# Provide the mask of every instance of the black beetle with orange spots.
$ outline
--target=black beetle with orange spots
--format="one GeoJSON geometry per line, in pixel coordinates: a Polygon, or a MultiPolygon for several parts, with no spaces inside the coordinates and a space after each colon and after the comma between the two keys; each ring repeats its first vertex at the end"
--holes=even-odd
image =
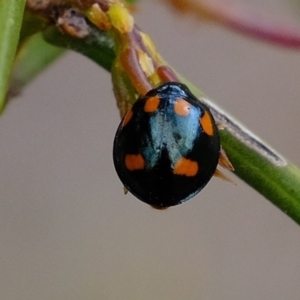
{"type": "Polygon", "coordinates": [[[183,83],[172,82],[162,84],[156,88],[151,90],[144,96],[140,96],[131,109],[125,116],[120,124],[115,137],[113,153],[114,163],[117,172],[126,189],[142,201],[158,209],[162,209],[179,204],[189,199],[201,191],[215,173],[222,152],[221,150],[218,129],[212,115],[206,105],[197,99],[183,83]]]}

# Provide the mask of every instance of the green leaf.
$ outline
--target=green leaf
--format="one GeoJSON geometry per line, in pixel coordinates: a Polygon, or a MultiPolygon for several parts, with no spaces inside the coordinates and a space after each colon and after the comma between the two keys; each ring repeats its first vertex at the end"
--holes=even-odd
{"type": "Polygon", "coordinates": [[[17,94],[39,74],[51,64],[65,52],[65,49],[55,47],[47,43],[43,38],[41,33],[33,35],[24,42],[19,50],[16,58],[14,64],[13,70],[11,74],[11,78],[10,83],[8,94],[9,96],[17,94]]]}
{"type": "Polygon", "coordinates": [[[13,63],[16,54],[20,33],[26,0],[0,0],[0,39],[1,43],[0,52],[0,113],[2,112],[5,106],[6,100],[6,95],[9,83],[10,76],[13,63]]]}

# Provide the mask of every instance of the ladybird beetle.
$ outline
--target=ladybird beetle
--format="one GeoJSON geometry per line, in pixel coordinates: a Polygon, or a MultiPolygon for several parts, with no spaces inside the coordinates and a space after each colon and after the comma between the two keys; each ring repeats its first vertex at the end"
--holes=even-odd
{"type": "Polygon", "coordinates": [[[144,96],[140,96],[124,117],[117,130],[114,142],[113,157],[116,171],[126,189],[142,201],[156,208],[161,209],[180,204],[194,196],[206,185],[213,175],[218,163],[220,152],[220,143],[218,130],[212,115],[207,107],[192,94],[185,84],[174,82],[167,82],[151,90],[144,96]]]}

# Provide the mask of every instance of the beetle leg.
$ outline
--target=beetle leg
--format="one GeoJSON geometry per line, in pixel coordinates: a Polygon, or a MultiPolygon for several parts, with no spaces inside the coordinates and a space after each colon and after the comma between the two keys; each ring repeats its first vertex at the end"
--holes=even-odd
{"type": "Polygon", "coordinates": [[[222,172],[218,169],[216,169],[214,175],[216,177],[226,181],[235,185],[237,184],[233,181],[233,180],[228,177],[222,172]]]}
{"type": "MultiPolygon", "coordinates": [[[[221,147],[220,150],[219,161],[219,165],[231,171],[234,171],[234,168],[226,154],[225,150],[221,147]]],[[[235,182],[228,177],[222,172],[218,169],[215,170],[214,176],[218,177],[219,178],[224,180],[233,184],[235,184],[235,182]]]]}
{"type": "Polygon", "coordinates": [[[234,171],[234,168],[226,154],[225,150],[221,147],[220,149],[219,164],[220,165],[225,168],[231,171],[234,171]]]}

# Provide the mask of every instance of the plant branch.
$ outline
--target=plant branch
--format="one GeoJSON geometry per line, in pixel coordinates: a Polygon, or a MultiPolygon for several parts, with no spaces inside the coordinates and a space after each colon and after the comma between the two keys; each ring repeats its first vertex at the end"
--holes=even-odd
{"type": "MultiPolygon", "coordinates": [[[[225,128],[221,133],[221,138],[222,144],[235,168],[235,174],[254,188],[300,225],[300,170],[291,164],[255,136],[246,128],[235,120],[227,113],[207,99],[201,98],[210,108],[218,123],[224,124],[225,128]]],[[[113,49],[114,44],[112,39],[107,33],[98,29],[91,24],[91,32],[89,36],[80,40],[69,36],[63,35],[54,27],[48,28],[44,34],[46,40],[50,43],[57,46],[72,49],[90,58],[95,62],[106,69],[110,70],[115,57],[113,49]]],[[[195,94],[201,97],[203,94],[185,79],[180,79],[189,86],[195,94]]]]}

